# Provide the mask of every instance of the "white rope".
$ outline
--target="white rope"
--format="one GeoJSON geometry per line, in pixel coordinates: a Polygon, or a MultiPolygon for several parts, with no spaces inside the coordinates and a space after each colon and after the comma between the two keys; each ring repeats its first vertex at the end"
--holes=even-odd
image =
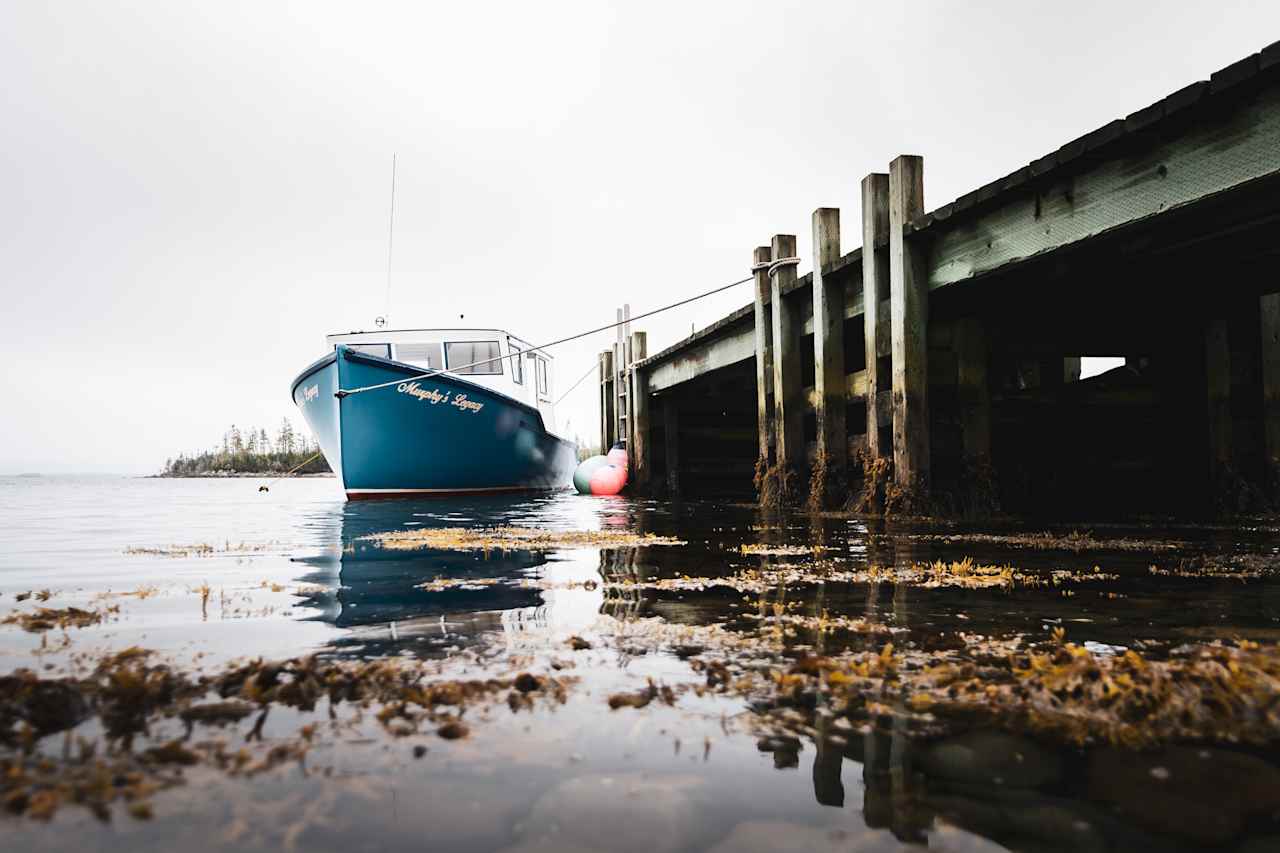
{"type": "Polygon", "coordinates": [[[599,369],[599,364],[592,364],[584,374],[567,390],[558,398],[554,401],[553,406],[557,406],[593,372],[599,369]]]}
{"type": "Polygon", "coordinates": [[[538,346],[534,346],[524,350],[516,350],[505,356],[501,355],[454,367],[430,370],[421,374],[377,384],[350,389],[338,389],[334,395],[340,399],[347,396],[429,378],[449,371],[458,372],[482,365],[486,365],[510,357],[520,357],[529,352],[543,350],[605,331],[676,308],[727,290],[735,286],[751,282],[754,278],[748,277],[718,287],[685,299],[626,319],[589,330],[538,346]]]}
{"type": "Polygon", "coordinates": [[[789,257],[787,258],[782,258],[772,262],[768,266],[768,270],[770,277],[783,267],[788,266],[795,266],[799,264],[801,259],[798,257],[789,257]]]}

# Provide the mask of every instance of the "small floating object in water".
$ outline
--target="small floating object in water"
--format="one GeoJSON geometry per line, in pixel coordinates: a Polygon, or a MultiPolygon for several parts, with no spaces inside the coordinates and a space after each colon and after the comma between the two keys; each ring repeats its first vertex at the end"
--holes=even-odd
{"type": "Polygon", "coordinates": [[[574,486],[580,494],[601,495],[617,495],[627,484],[628,456],[623,442],[618,442],[610,450],[607,456],[597,456],[591,457],[579,464],[573,475],[574,486]]]}

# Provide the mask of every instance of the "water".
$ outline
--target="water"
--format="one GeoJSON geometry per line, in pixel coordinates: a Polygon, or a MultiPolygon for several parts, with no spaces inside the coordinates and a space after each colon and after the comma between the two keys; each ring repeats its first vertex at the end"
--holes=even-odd
{"type": "MultiPolygon", "coordinates": [[[[749,507],[555,496],[452,501],[343,503],[332,479],[289,480],[260,495],[255,480],[2,478],[0,487],[0,618],[39,607],[76,607],[104,615],[100,625],[35,633],[0,625],[0,675],[25,668],[48,678],[87,677],[103,654],[141,646],[176,671],[214,675],[247,660],[315,656],[324,662],[412,661],[439,679],[505,677],[524,671],[564,681],[563,702],[534,691],[531,707],[508,708],[506,689],[462,714],[469,736],[445,740],[428,724],[378,718],[379,704],[273,708],[253,740],[256,715],[224,728],[196,728],[185,744],[221,742],[258,756],[313,725],[304,757],[251,774],[200,764],[163,770],[172,784],[144,793],[149,812],[131,815],[122,799],[105,822],[69,800],[48,820],[0,816],[7,849],[240,849],[529,851],[896,850],[910,844],[945,850],[1280,849],[1280,754],[1212,738],[1133,751],[1095,745],[1083,749],[1011,724],[922,724],[899,704],[848,718],[824,697],[794,702],[713,683],[703,663],[726,650],[760,670],[782,671],[807,654],[875,653],[891,641],[907,668],[990,643],[1045,643],[1055,628],[1102,659],[1133,649],[1156,661],[1190,644],[1251,639],[1271,648],[1279,635],[1274,530],[1267,527],[1092,528],[1097,541],[1077,550],[1030,548],[1009,540],[963,539],[974,530],[881,529],[845,517],[770,523],[749,507]],[[426,527],[487,527],[499,524],[563,531],[619,531],[676,536],[686,545],[503,551],[389,550],[367,536],[426,527]],[[1069,569],[1075,578],[1009,589],[814,580],[814,573],[956,560],[966,556],[1038,577],[1069,569]],[[611,709],[608,697],[646,691],[650,683],[675,689],[672,701],[611,709]],[[763,573],[757,589],[692,583],[742,572],[763,573]],[[1217,571],[1246,577],[1204,577],[1204,559],[1217,571]],[[472,582],[422,589],[437,578],[472,582]]],[[[155,712],[133,750],[185,736],[172,707],[155,712]]],[[[52,734],[37,745],[55,761],[72,747],[64,734],[52,734]]],[[[90,718],[73,732],[109,748],[100,723],[90,718]]]]}

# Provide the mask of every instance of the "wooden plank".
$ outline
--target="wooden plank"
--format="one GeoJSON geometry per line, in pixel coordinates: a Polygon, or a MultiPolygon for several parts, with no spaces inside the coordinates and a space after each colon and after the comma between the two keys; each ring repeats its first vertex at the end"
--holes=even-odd
{"type": "Polygon", "coordinates": [[[1225,317],[1210,319],[1205,332],[1205,356],[1209,446],[1210,484],[1214,489],[1222,483],[1222,476],[1231,465],[1232,447],[1232,429],[1230,390],[1231,379],[1228,322],[1225,317]]]}
{"type": "Polygon", "coordinates": [[[847,482],[846,376],[844,353],[845,290],[843,282],[831,275],[823,276],[823,268],[834,264],[840,257],[840,227],[839,210],[835,208],[819,208],[812,213],[812,245],[813,249],[812,298],[814,340],[817,440],[819,453],[825,456],[828,485],[841,489],[847,482]]]}
{"type": "Polygon", "coordinates": [[[931,258],[927,274],[931,290],[973,278],[1183,206],[1280,171],[1280,87],[1272,86],[1253,97],[1188,125],[1180,134],[1152,138],[1152,146],[1128,156],[1081,160],[1080,171],[1052,175],[1011,192],[981,215],[935,219],[927,229],[931,242],[931,258]]]}
{"type": "Polygon", "coordinates": [[[1268,294],[1260,297],[1261,331],[1261,359],[1264,436],[1267,476],[1266,484],[1273,498],[1280,497],[1277,493],[1280,488],[1280,294],[1268,294]]]}
{"type": "MultiPolygon", "coordinates": [[[[793,473],[798,473],[803,463],[803,447],[800,370],[799,327],[795,302],[782,298],[782,290],[796,279],[797,272],[794,263],[772,267],[770,277],[774,391],[774,432],[777,464],[793,473]]],[[[774,264],[783,259],[795,257],[796,245],[795,235],[780,235],[773,236],[771,248],[774,264]]]]}
{"type": "MultiPolygon", "coordinates": [[[[650,427],[649,395],[644,371],[633,369],[630,373],[630,403],[631,407],[630,440],[628,446],[628,454],[633,467],[633,478],[638,490],[644,491],[648,486],[652,468],[652,453],[648,435],[650,427]]],[[[645,332],[632,332],[629,338],[630,363],[645,358],[647,346],[647,336],[645,332]]]]}
{"type": "MultiPolygon", "coordinates": [[[[754,286],[754,320],[752,347],[755,361],[757,408],[758,458],[764,461],[766,467],[770,464],[773,441],[772,413],[767,403],[773,367],[770,341],[771,329],[771,312],[766,302],[771,301],[770,284],[767,265],[772,259],[771,247],[763,246],[753,249],[752,263],[754,286]]],[[[732,351],[727,347],[723,347],[721,352],[732,351]]]]}
{"type": "Polygon", "coordinates": [[[889,176],[889,248],[892,355],[894,477],[900,486],[919,491],[927,491],[930,468],[927,353],[928,295],[926,259],[921,246],[904,238],[904,226],[923,211],[923,162],[920,156],[902,155],[892,160],[889,176]]]}
{"type": "MultiPolygon", "coordinates": [[[[882,328],[880,307],[889,288],[889,263],[887,246],[889,225],[889,175],[880,173],[872,173],[863,178],[861,185],[862,228],[863,245],[862,289],[866,375],[866,393],[869,399],[876,399],[879,389],[879,359],[882,353],[881,338],[888,344],[890,337],[882,333],[889,330],[889,323],[884,323],[882,328]],[[866,310],[866,306],[872,306],[873,310],[866,310]]],[[[875,405],[867,406],[867,420],[864,427],[866,436],[866,451],[872,458],[879,458],[885,453],[881,445],[875,405]]]]}
{"type": "Polygon", "coordinates": [[[664,442],[666,473],[666,483],[668,495],[675,496],[680,494],[679,416],[676,399],[669,395],[662,403],[664,423],[664,442]]]}

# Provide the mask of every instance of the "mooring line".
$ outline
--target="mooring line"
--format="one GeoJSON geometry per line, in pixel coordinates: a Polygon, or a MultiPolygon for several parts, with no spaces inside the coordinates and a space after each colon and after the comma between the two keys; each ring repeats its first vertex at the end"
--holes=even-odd
{"type": "Polygon", "coordinates": [[[554,401],[553,406],[557,406],[594,371],[598,369],[598,365],[592,363],[584,374],[567,390],[558,398],[554,401]]]}
{"type": "MultiPolygon", "coordinates": [[[[338,389],[333,395],[340,399],[347,396],[429,378],[450,371],[460,371],[512,357],[520,357],[529,352],[543,350],[615,328],[622,325],[656,315],[724,291],[736,286],[753,281],[753,277],[747,277],[662,307],[616,322],[602,326],[541,345],[451,368],[447,370],[443,368],[431,370],[419,375],[402,378],[382,383],[350,389],[338,389]]],[[[788,262],[794,259],[783,259],[788,262]]]]}
{"type": "Polygon", "coordinates": [[[258,492],[269,492],[269,486],[289,476],[299,469],[322,455],[322,451],[318,451],[293,468],[277,477],[262,484],[259,488],[258,492]]]}

